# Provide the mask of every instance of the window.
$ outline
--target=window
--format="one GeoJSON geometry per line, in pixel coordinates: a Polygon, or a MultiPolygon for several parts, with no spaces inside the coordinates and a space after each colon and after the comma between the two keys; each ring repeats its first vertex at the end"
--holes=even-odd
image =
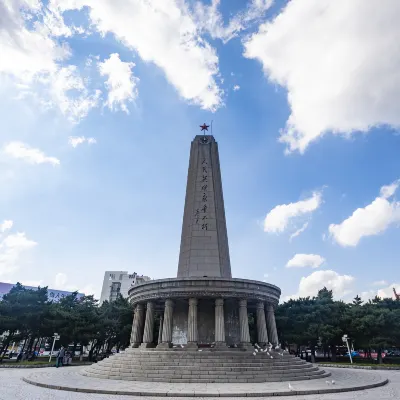
{"type": "Polygon", "coordinates": [[[121,287],[121,283],[119,282],[113,282],[110,287],[110,292],[109,299],[110,303],[111,301],[115,301],[120,293],[121,287]]]}

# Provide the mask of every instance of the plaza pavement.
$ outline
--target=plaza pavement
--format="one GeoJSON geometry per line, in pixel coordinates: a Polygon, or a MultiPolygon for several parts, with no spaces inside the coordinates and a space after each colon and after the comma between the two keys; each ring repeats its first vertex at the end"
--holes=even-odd
{"type": "MultiPolygon", "coordinates": [[[[141,397],[82,393],[42,388],[24,382],[21,378],[31,376],[34,370],[26,369],[0,369],[0,400],[85,400],[123,400],[127,399],[146,400],[155,400],[155,397],[139,396],[141,397]]],[[[296,396],[279,396],[280,399],[287,400],[376,400],[374,399],[385,400],[400,399],[400,371],[378,371],[381,377],[389,379],[389,384],[373,389],[341,393],[308,395],[296,396]]],[[[78,367],[68,367],[61,370],[57,370],[53,368],[45,369],[41,369],[41,373],[46,373],[49,380],[53,375],[58,374],[65,374],[66,381],[69,375],[74,374],[78,367]]],[[[374,372],[362,370],[351,370],[353,378],[362,382],[367,382],[374,372]]],[[[300,382],[293,382],[292,384],[295,390],[300,382]]],[[[182,400],[184,397],[176,397],[176,399],[182,400]]],[[[110,383],[111,387],[115,381],[111,381],[110,383]]],[[[235,396],[235,400],[241,397],[235,396]]],[[[207,400],[213,399],[207,396],[207,400]]],[[[346,374],[345,370],[340,372],[346,374]]],[[[268,399],[268,397],[263,397],[263,399],[268,399]]]]}

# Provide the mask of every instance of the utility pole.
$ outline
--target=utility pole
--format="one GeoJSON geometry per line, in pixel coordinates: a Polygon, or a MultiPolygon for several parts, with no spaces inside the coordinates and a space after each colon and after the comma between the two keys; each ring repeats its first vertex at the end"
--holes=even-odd
{"type": "Polygon", "coordinates": [[[51,352],[50,351],[49,364],[51,361],[53,352],[56,340],[59,340],[60,339],[60,335],[59,337],[58,333],[54,333],[53,338],[54,338],[53,341],[51,352]]]}
{"type": "Polygon", "coordinates": [[[351,352],[348,340],[348,335],[346,334],[342,337],[342,341],[346,343],[348,349],[351,365],[353,362],[351,352]]]}

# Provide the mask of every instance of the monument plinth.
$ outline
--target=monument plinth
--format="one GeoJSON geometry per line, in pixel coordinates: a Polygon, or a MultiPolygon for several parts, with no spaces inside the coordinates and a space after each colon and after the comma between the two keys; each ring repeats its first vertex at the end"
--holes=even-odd
{"type": "MultiPolygon", "coordinates": [[[[278,336],[275,321],[274,309],[278,304],[281,290],[272,284],[252,280],[232,278],[218,149],[217,143],[212,135],[197,135],[191,145],[177,278],[154,280],[132,287],[129,292],[129,298],[134,310],[130,349],[88,368],[84,374],[90,376],[117,379],[180,382],[262,382],[280,380],[312,379],[327,376],[325,372],[278,349],[278,336]],[[251,342],[248,313],[256,316],[257,351],[251,342]],[[160,322],[158,332],[154,336],[154,322],[157,314],[160,322]]],[[[203,124],[202,131],[208,127],[203,124]]]]}

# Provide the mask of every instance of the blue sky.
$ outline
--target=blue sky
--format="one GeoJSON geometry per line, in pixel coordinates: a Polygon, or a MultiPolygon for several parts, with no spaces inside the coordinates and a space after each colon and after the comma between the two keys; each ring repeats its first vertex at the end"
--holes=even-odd
{"type": "Polygon", "coordinates": [[[199,131],[199,124],[213,120],[213,132],[219,145],[233,276],[272,282],[282,288],[282,297],[314,295],[323,285],[333,289],[338,298],[350,299],[361,292],[366,300],[376,294],[390,296],[393,285],[400,291],[399,244],[400,206],[396,192],[400,176],[399,146],[400,51],[397,44],[400,30],[393,16],[400,10],[398,1],[387,0],[386,8],[371,0],[367,6],[360,0],[348,4],[327,0],[182,1],[48,0],[2,0],[0,10],[6,17],[0,26],[0,95],[0,152],[0,281],[47,285],[53,288],[99,294],[105,269],[134,271],[156,278],[176,276],[190,142],[199,131]]]}

